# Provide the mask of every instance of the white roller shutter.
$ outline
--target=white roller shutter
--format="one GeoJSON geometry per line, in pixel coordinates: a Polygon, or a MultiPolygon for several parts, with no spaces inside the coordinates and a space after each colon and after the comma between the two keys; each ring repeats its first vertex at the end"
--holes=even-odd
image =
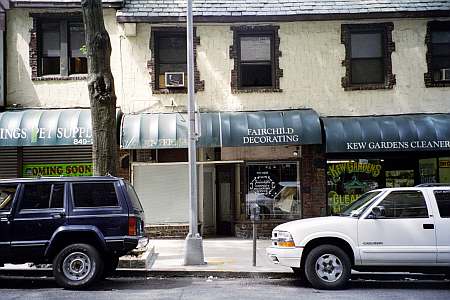
{"type": "Polygon", "coordinates": [[[182,163],[152,164],[146,163],[134,163],[132,166],[132,182],[139,197],[145,211],[146,219],[147,224],[184,223],[188,223],[189,217],[188,186],[188,163],[182,163]]]}

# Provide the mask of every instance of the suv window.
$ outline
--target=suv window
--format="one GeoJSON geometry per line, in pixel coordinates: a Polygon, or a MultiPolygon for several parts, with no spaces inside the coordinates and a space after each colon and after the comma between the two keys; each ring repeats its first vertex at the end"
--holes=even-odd
{"type": "Polygon", "coordinates": [[[24,188],[22,200],[20,209],[40,209],[59,208],[63,208],[64,190],[64,184],[62,183],[53,184],[49,183],[30,183],[28,184],[24,184],[24,188]]]}
{"type": "Polygon", "coordinates": [[[10,211],[12,204],[17,188],[17,184],[9,184],[7,185],[0,185],[0,211],[10,211]]]}
{"type": "Polygon", "coordinates": [[[138,210],[139,211],[143,211],[143,209],[134,188],[128,183],[126,183],[127,191],[132,204],[134,209],[138,210]]]}
{"type": "Polygon", "coordinates": [[[114,184],[113,182],[98,182],[92,183],[76,183],[72,184],[74,203],[74,207],[118,207],[118,201],[114,184]]]}
{"type": "Polygon", "coordinates": [[[428,212],[425,200],[422,192],[418,191],[392,191],[379,205],[385,207],[385,218],[428,218],[428,212]]]}
{"type": "Polygon", "coordinates": [[[435,190],[434,193],[438,207],[441,218],[450,218],[450,190],[435,190]]]}

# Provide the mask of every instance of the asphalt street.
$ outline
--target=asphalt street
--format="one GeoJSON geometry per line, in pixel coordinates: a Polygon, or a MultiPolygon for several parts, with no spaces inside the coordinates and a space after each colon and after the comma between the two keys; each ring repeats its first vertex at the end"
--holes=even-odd
{"type": "Polygon", "coordinates": [[[348,290],[339,291],[317,291],[305,285],[302,281],[290,278],[280,279],[254,278],[202,278],[184,277],[176,278],[168,277],[128,278],[118,278],[108,279],[97,284],[88,290],[78,291],[65,290],[58,287],[52,278],[29,278],[0,276],[0,299],[4,300],[11,299],[75,299],[80,300],[84,299],[107,300],[118,299],[122,300],[135,299],[254,299],[333,299],[359,300],[366,299],[428,299],[450,299],[450,282],[442,280],[405,280],[383,281],[361,280],[352,281],[348,290]]]}

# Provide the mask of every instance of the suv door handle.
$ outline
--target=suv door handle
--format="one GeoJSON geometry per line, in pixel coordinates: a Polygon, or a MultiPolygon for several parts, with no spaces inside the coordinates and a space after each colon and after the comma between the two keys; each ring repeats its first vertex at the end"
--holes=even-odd
{"type": "Polygon", "coordinates": [[[423,224],[423,229],[434,229],[434,224],[423,224]]]}
{"type": "Polygon", "coordinates": [[[66,214],[63,212],[55,214],[54,215],[53,213],[52,218],[57,219],[61,219],[66,217],[66,214]]]}

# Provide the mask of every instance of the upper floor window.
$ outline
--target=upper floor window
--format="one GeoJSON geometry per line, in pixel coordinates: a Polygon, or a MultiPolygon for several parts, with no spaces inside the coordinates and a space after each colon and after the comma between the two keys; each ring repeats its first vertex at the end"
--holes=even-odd
{"type": "Polygon", "coordinates": [[[346,56],[343,63],[346,68],[346,75],[343,79],[342,83],[344,88],[348,90],[375,89],[392,88],[395,83],[395,78],[392,73],[391,54],[394,49],[394,45],[391,32],[393,27],[392,23],[382,23],[378,24],[362,24],[342,25],[342,42],[345,46],[346,56]]]}
{"type": "MultiPolygon", "coordinates": [[[[164,28],[152,27],[151,45],[152,59],[149,63],[149,67],[152,78],[153,93],[187,93],[187,51],[186,30],[183,28],[174,28],[162,27],[164,28]]],[[[194,57],[194,79],[195,91],[203,90],[204,84],[200,79],[200,75],[196,63],[196,57],[194,57]]],[[[195,35],[194,40],[194,56],[196,55],[196,48],[199,43],[199,39],[195,35]]]]}
{"type": "Polygon", "coordinates": [[[172,33],[162,32],[155,33],[155,42],[156,46],[155,51],[155,59],[157,63],[156,67],[156,71],[158,75],[156,78],[159,89],[168,88],[185,88],[186,86],[187,62],[187,45],[185,32],[172,33]],[[176,75],[178,75],[178,80],[174,82],[176,75]]]}
{"type": "Polygon", "coordinates": [[[280,53],[279,48],[278,27],[272,26],[248,27],[250,26],[241,26],[237,27],[232,27],[234,34],[234,43],[230,50],[231,57],[234,61],[234,70],[232,70],[232,92],[249,91],[279,91],[279,79],[282,75],[282,71],[279,68],[279,59],[280,53]]]}
{"type": "Polygon", "coordinates": [[[427,87],[450,86],[450,22],[444,22],[434,21],[428,23],[426,40],[427,48],[427,57],[428,73],[425,74],[425,83],[427,87]]]}
{"type": "Polygon", "coordinates": [[[83,22],[80,16],[67,16],[48,14],[37,14],[33,16],[34,25],[30,45],[30,64],[32,68],[32,75],[34,79],[41,76],[66,76],[78,74],[87,74],[87,60],[85,48],[85,35],[83,22]]]}

